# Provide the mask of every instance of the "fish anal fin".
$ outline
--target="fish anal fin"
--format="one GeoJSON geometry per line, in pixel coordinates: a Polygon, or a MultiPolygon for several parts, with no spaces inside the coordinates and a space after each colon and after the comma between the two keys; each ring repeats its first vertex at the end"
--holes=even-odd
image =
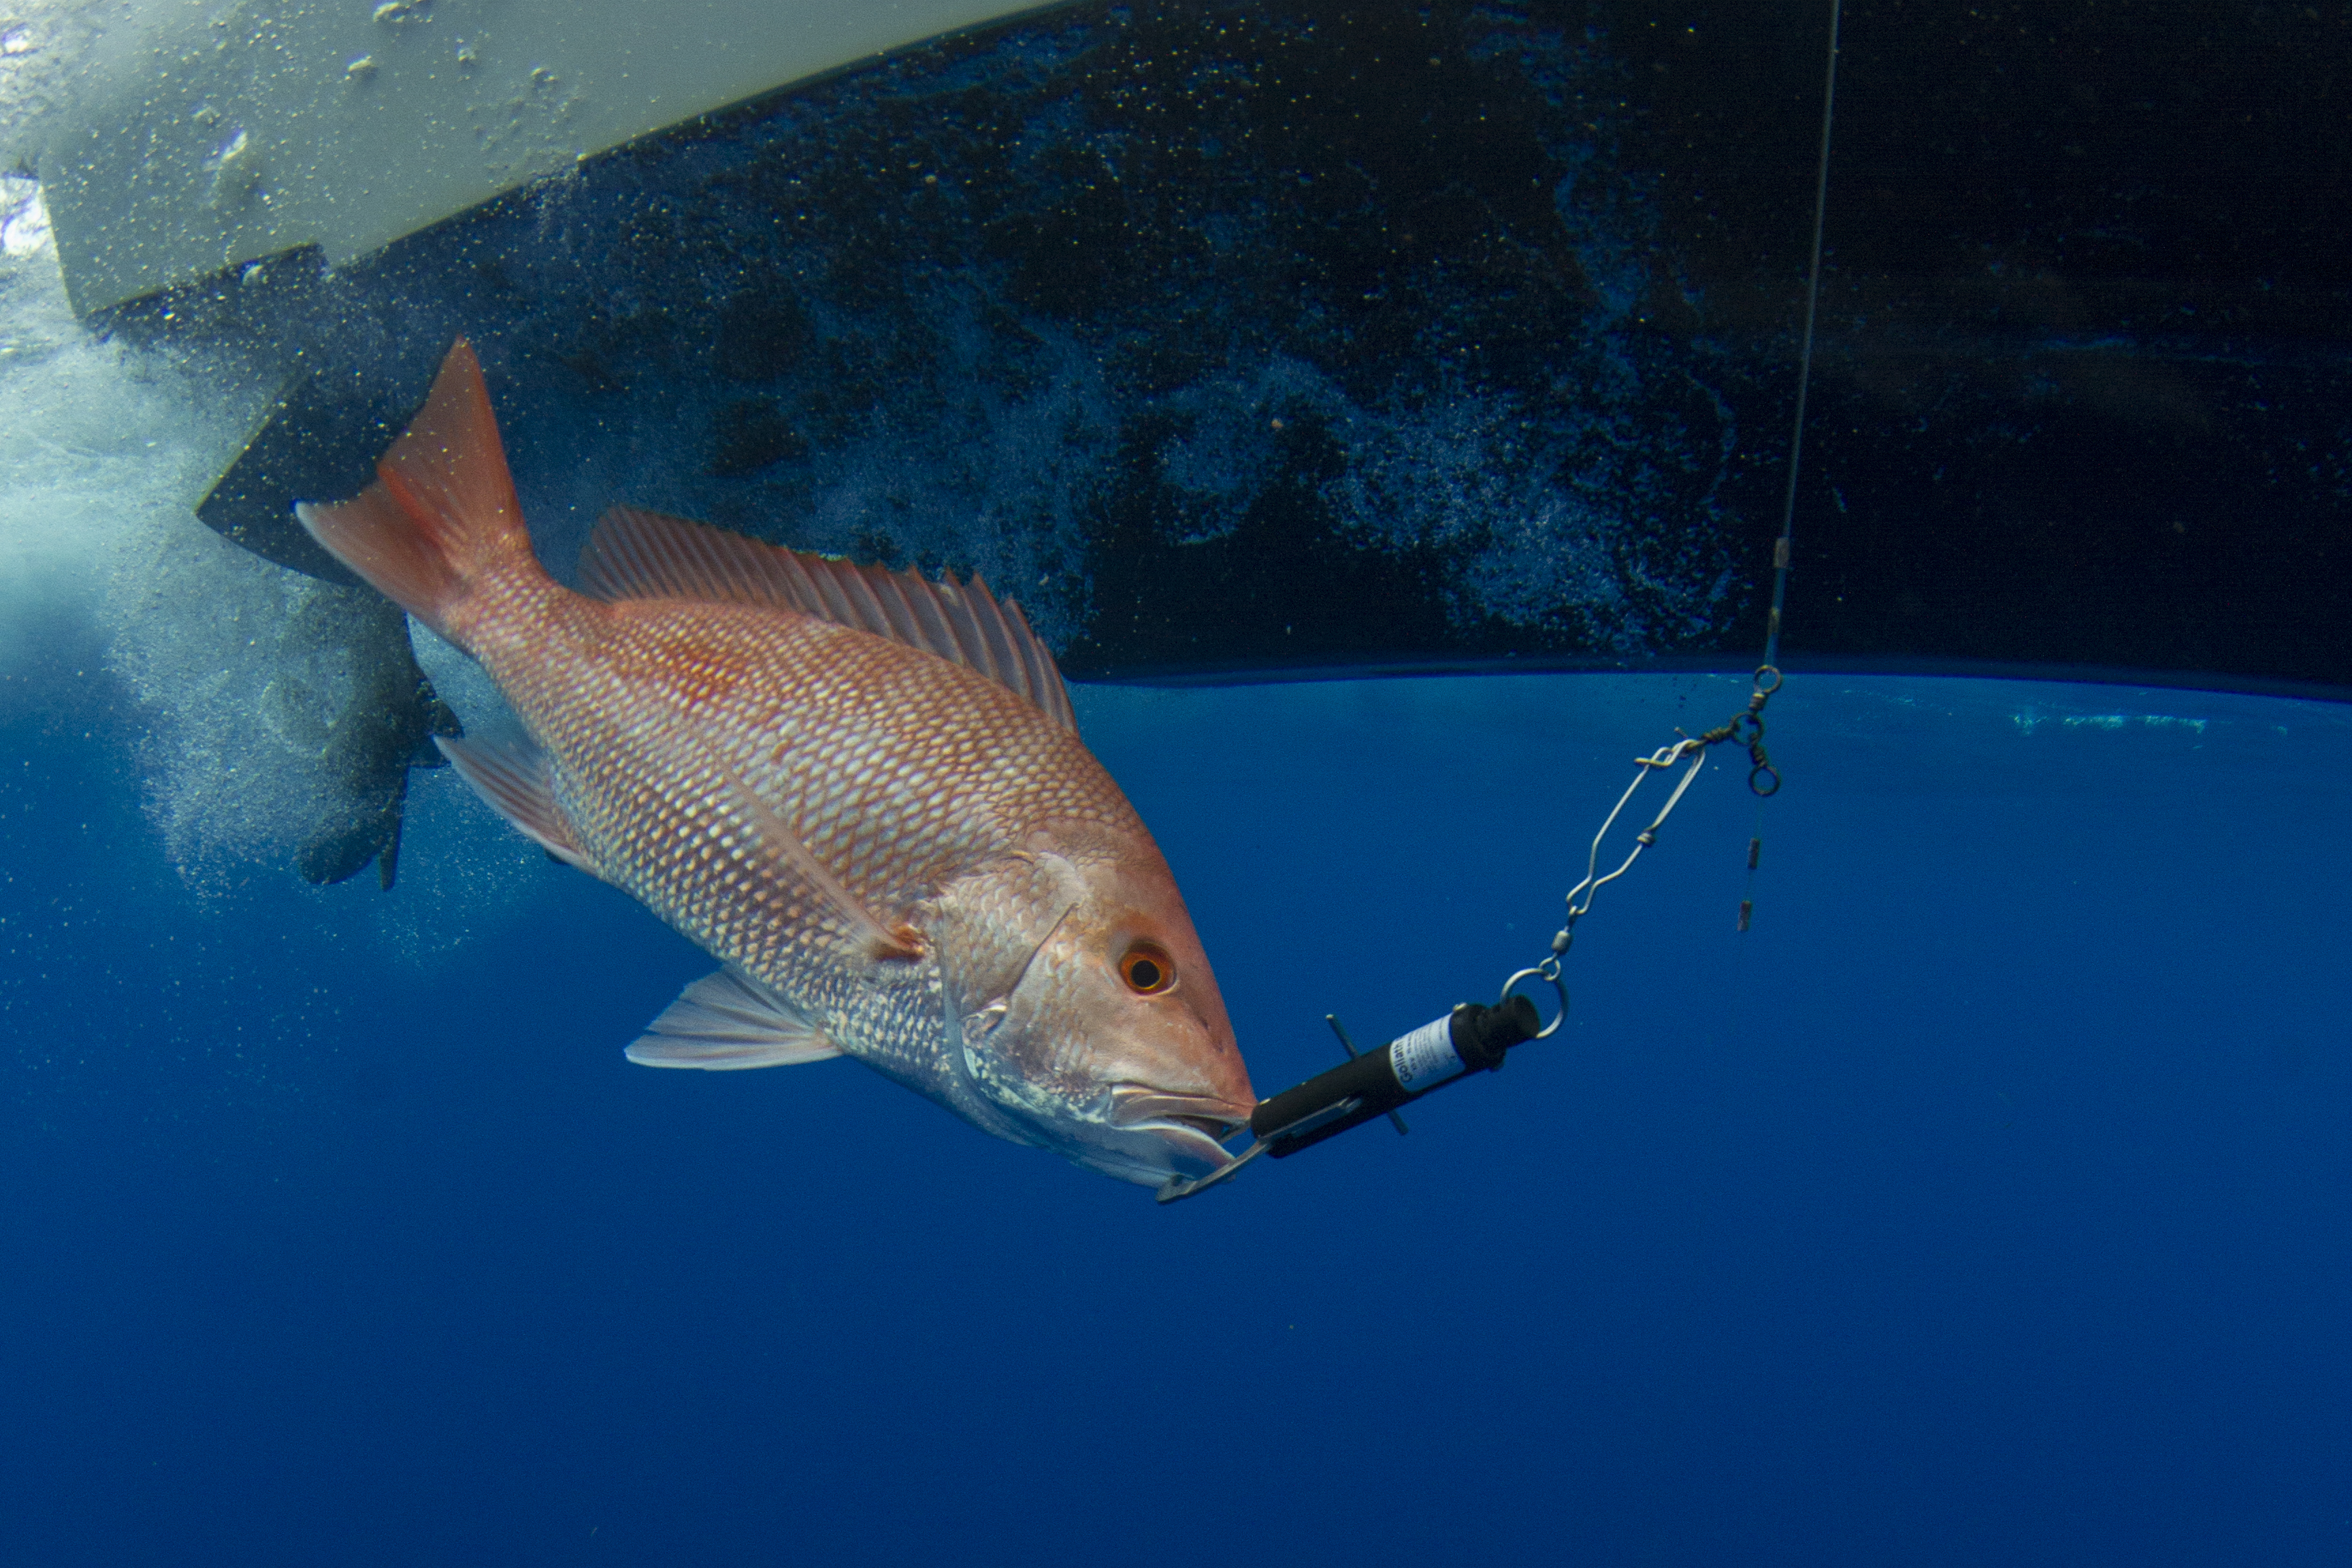
{"type": "Polygon", "coordinates": [[[820,1061],[843,1054],[840,1047],[800,1013],[772,994],[723,969],[690,984],[625,1052],[628,1060],[644,1066],[707,1070],[739,1070],[820,1061]]]}
{"type": "Polygon", "coordinates": [[[900,572],[779,547],[690,521],[635,508],[618,507],[601,518],[580,558],[582,591],[607,599],[677,598],[774,606],[847,626],[948,659],[986,676],[1028,700],[1066,731],[1077,728],[1067,690],[1051,653],[1036,637],[1015,602],[998,600],[977,575],[968,584],[928,581],[918,570],[900,572]]]}
{"type": "Polygon", "coordinates": [[[465,781],[494,811],[558,859],[601,879],[603,873],[581,847],[554,795],[552,776],[545,754],[526,744],[437,735],[433,740],[465,781]]]}

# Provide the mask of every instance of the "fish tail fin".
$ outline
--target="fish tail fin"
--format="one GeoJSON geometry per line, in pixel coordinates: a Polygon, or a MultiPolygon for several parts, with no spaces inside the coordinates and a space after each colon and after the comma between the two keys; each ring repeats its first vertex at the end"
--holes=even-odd
{"type": "Polygon", "coordinates": [[[491,575],[545,577],[534,555],[508,467],[479,363],[468,342],[460,337],[447,353],[423,408],[377,465],[378,480],[352,500],[330,504],[298,503],[297,515],[311,534],[341,562],[437,633],[465,645],[463,609],[482,578],[491,575]]]}

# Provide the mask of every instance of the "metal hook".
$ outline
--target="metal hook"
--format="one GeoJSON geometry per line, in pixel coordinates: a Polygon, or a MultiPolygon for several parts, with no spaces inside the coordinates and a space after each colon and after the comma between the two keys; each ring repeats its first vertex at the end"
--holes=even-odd
{"type": "Polygon", "coordinates": [[[1156,1190],[1157,1203],[1163,1205],[1184,1199],[1229,1180],[1244,1166],[1271,1147],[1265,1140],[1257,1140],[1240,1155],[1232,1157],[1226,1164],[1201,1177],[1187,1178],[1172,1174],[1156,1190]]]}
{"type": "Polygon", "coordinates": [[[1569,996],[1564,984],[1557,969],[1547,975],[1543,965],[1519,970],[1507,980],[1498,997],[1497,1006],[1507,1002],[1517,985],[1528,978],[1548,979],[1555,990],[1559,1001],[1559,1010],[1551,1022],[1530,1037],[1537,1040],[1548,1038],[1557,1031],[1564,1021],[1569,1008],[1569,996]]]}

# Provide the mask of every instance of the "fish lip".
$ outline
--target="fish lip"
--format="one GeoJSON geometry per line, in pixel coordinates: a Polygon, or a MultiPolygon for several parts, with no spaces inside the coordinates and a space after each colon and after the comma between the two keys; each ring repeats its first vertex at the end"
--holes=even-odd
{"type": "Polygon", "coordinates": [[[1108,1124],[1124,1132],[1153,1134],[1163,1142],[1180,1173],[1185,1166],[1199,1166],[1204,1175],[1230,1166],[1237,1156],[1223,1142],[1245,1127],[1254,1108],[1213,1096],[1173,1093],[1138,1083],[1113,1084],[1108,1124]]]}
{"type": "Polygon", "coordinates": [[[1255,1108],[1213,1096],[1175,1093],[1138,1083],[1120,1083],[1110,1086],[1111,1105],[1108,1123],[1124,1130],[1166,1131],[1178,1127],[1214,1142],[1230,1136],[1246,1125],[1255,1108]]]}

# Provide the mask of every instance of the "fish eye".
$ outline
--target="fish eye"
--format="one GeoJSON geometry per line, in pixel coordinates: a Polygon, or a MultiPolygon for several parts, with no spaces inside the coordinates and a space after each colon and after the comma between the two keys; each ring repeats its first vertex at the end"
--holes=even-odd
{"type": "Polygon", "coordinates": [[[1118,962],[1119,972],[1129,989],[1139,994],[1155,994],[1165,991],[1172,985],[1176,978],[1173,962],[1163,949],[1149,942],[1139,942],[1129,948],[1118,962]]]}

